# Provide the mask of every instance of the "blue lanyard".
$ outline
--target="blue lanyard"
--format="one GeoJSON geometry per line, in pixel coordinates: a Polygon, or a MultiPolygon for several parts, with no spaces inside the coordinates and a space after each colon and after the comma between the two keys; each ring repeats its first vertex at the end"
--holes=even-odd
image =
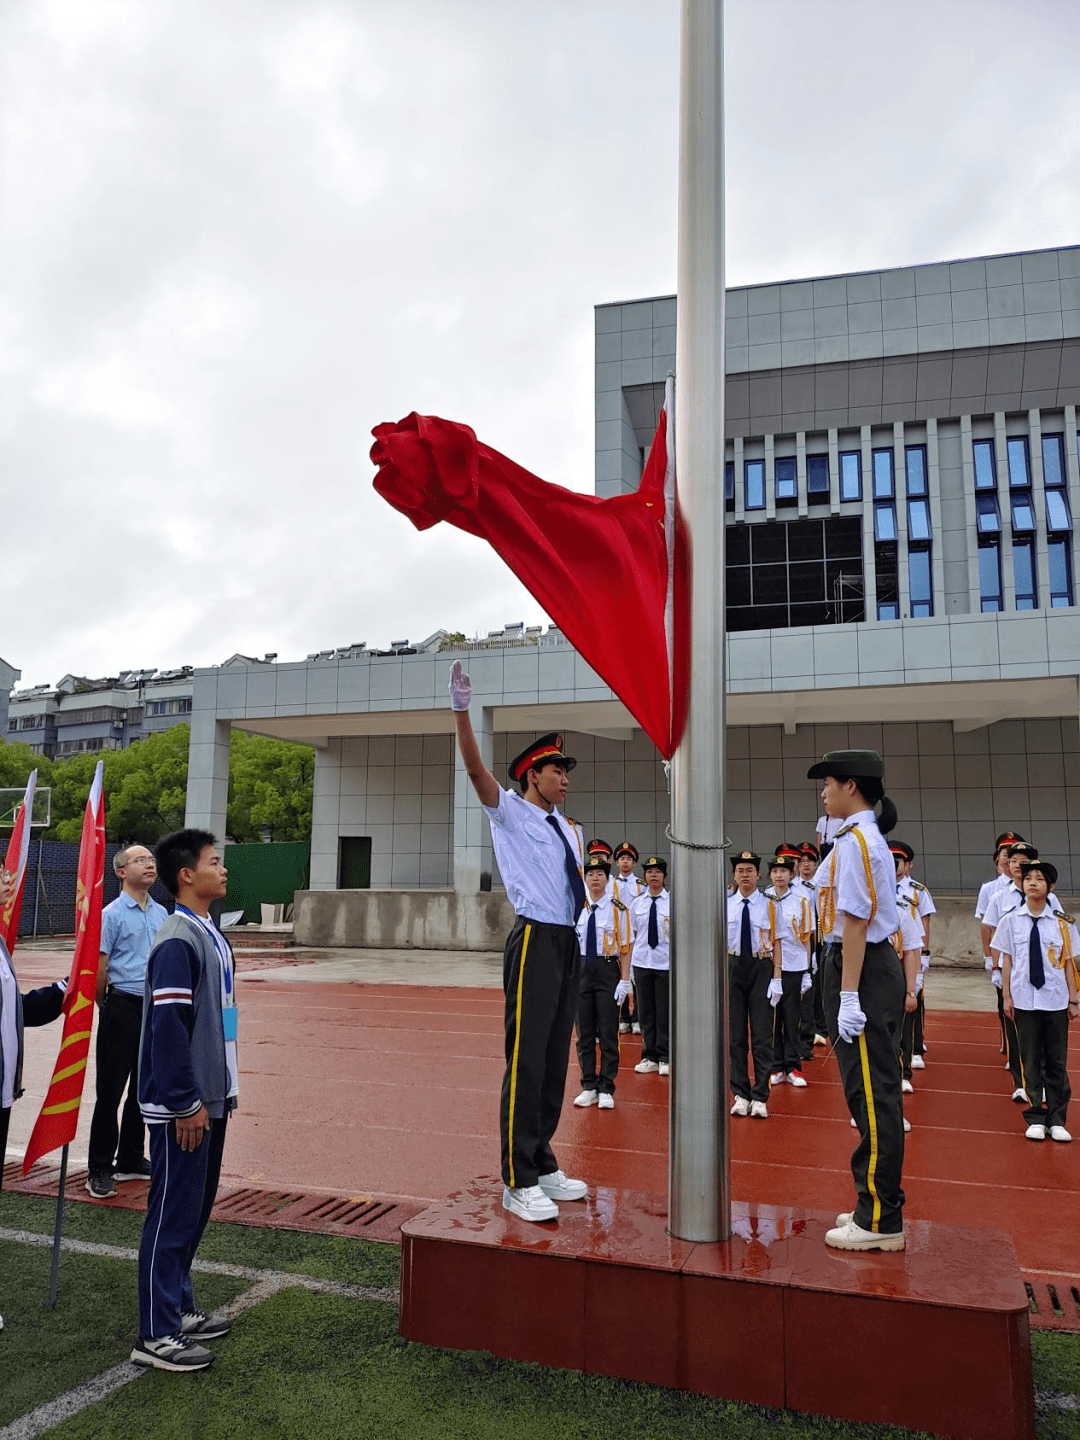
{"type": "Polygon", "coordinates": [[[232,976],[227,943],[222,936],[219,944],[219,933],[214,925],[192,912],[185,906],[178,904],[176,909],[188,916],[205,930],[209,932],[223,968],[225,991],[227,997],[232,995],[232,976]]]}

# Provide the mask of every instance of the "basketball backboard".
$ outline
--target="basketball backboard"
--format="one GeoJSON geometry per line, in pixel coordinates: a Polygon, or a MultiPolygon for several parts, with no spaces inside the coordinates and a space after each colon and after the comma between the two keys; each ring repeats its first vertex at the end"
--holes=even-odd
{"type": "MultiPolygon", "coordinates": [[[[25,798],[25,787],[12,788],[0,787],[0,829],[14,827],[18,808],[25,798]]],[[[37,786],[35,793],[31,818],[31,828],[46,828],[50,825],[51,807],[51,786],[37,786]]]]}

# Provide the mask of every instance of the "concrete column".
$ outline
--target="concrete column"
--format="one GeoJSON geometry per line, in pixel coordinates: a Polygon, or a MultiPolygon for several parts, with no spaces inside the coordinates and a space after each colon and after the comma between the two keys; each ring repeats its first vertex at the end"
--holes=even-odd
{"type": "Polygon", "coordinates": [[[315,751],[309,888],[313,890],[336,890],[338,886],[342,753],[343,741],[335,736],[329,740],[328,745],[315,751]]]}
{"type": "MultiPolygon", "coordinates": [[[[493,871],[493,857],[489,824],[462,763],[461,757],[455,745],[454,804],[454,888],[458,894],[473,895],[490,888],[493,871]]],[[[490,768],[493,762],[492,709],[478,706],[471,711],[471,718],[484,763],[490,768]]],[[[500,775],[499,784],[506,783],[500,775]]]]}
{"type": "Polygon", "coordinates": [[[225,842],[229,784],[230,722],[218,720],[213,710],[199,710],[192,713],[186,799],[185,826],[209,830],[217,837],[219,844],[225,842]]]}

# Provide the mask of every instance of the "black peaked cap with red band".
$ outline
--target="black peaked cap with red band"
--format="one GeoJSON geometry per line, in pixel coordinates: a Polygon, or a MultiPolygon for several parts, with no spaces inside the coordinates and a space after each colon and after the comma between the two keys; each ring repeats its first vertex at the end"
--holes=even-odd
{"type": "Polygon", "coordinates": [[[639,858],[639,854],[635,847],[628,841],[625,840],[616,847],[613,858],[617,860],[624,854],[629,855],[636,864],[639,858]]]}
{"type": "Polygon", "coordinates": [[[526,774],[529,768],[540,768],[547,763],[556,763],[563,766],[568,772],[576,766],[577,760],[564,754],[564,736],[558,732],[550,732],[536,739],[509,763],[508,772],[512,781],[519,784],[526,774]]]}

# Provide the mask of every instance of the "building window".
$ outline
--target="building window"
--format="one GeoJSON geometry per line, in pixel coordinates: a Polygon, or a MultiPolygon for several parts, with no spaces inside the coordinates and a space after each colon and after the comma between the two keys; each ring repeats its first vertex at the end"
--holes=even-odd
{"type": "Polygon", "coordinates": [[[1007,440],[1007,453],[1010,488],[1015,489],[1030,487],[1031,484],[1027,437],[1012,437],[1007,440]]]}
{"type": "Polygon", "coordinates": [[[984,494],[976,494],[976,506],[977,528],[980,535],[1000,532],[1001,525],[997,498],[996,494],[984,494]]]}
{"type": "Polygon", "coordinates": [[[925,446],[910,446],[905,449],[906,486],[908,498],[928,496],[928,476],[925,446]]]}
{"type": "Polygon", "coordinates": [[[894,456],[892,449],[880,449],[872,451],[873,478],[873,496],[875,500],[894,499],[895,493],[894,456]]]}
{"type": "Polygon", "coordinates": [[[1034,532],[1036,528],[1035,513],[1032,495],[1030,490],[1010,491],[1013,531],[1023,533],[1034,532]]]}
{"type": "Polygon", "coordinates": [[[908,501],[908,524],[909,538],[913,541],[929,541],[931,537],[931,527],[929,509],[929,503],[927,499],[914,499],[908,501]]]}
{"type": "Polygon", "coordinates": [[[1051,608],[1062,608],[1073,604],[1072,566],[1071,559],[1071,537],[1067,536],[1049,537],[1048,548],[1051,608]]]}
{"type": "Polygon", "coordinates": [[[777,458],[775,462],[775,497],[778,502],[786,501],[791,502],[796,502],[798,497],[797,482],[797,469],[796,458],[777,458]]]}
{"type": "Polygon", "coordinates": [[[993,441],[974,441],[973,446],[976,491],[996,491],[997,486],[995,448],[993,441]]]}
{"type": "Polygon", "coordinates": [[[840,478],[840,502],[857,501],[862,499],[861,458],[859,451],[850,451],[839,454],[840,478]]]}
{"type": "Polygon", "coordinates": [[[749,510],[761,509],[765,508],[765,466],[763,460],[750,460],[744,462],[744,509],[749,510]]]}
{"type": "Polygon", "coordinates": [[[1064,455],[1064,434],[1043,435],[1041,441],[1044,483],[1047,488],[1064,487],[1066,482],[1064,455]]]}
{"type": "Polygon", "coordinates": [[[894,620],[899,619],[899,605],[898,601],[878,601],[878,620],[894,620]]]}
{"type": "Polygon", "coordinates": [[[933,612],[931,550],[927,548],[909,549],[909,577],[910,611],[912,618],[931,618],[933,612]]]}
{"type": "Polygon", "coordinates": [[[1037,591],[1034,542],[1031,538],[1025,539],[1014,538],[1013,547],[1014,589],[1016,610],[1029,610],[1037,607],[1037,591]]]}
{"type": "Polygon", "coordinates": [[[894,504],[877,502],[874,507],[875,542],[895,542],[897,538],[896,510],[894,504]]]}
{"type": "Polygon", "coordinates": [[[997,538],[980,543],[978,552],[981,608],[982,612],[1000,612],[1003,608],[1000,550],[1000,542],[997,538]]]}
{"type": "Polygon", "coordinates": [[[825,454],[807,455],[807,490],[808,496],[820,495],[828,497],[831,491],[829,464],[829,456],[825,454]]]}
{"type": "Polygon", "coordinates": [[[727,531],[727,628],[732,631],[846,623],[864,619],[861,518],[835,517],[827,519],[730,526],[727,531]]]}

